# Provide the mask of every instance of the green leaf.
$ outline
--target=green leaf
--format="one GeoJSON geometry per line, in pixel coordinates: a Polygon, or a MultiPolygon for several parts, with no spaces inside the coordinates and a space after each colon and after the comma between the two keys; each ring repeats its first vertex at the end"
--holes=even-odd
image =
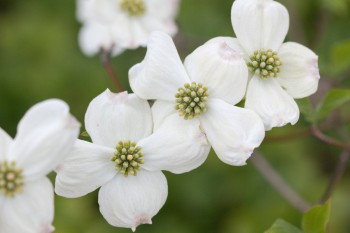
{"type": "Polygon", "coordinates": [[[272,226],[266,231],[263,233],[302,233],[302,231],[298,229],[298,228],[287,222],[281,219],[277,219],[272,226]]]}
{"type": "Polygon", "coordinates": [[[315,111],[312,106],[309,98],[305,98],[301,99],[297,99],[296,101],[299,107],[300,111],[304,116],[307,121],[313,123],[315,122],[315,111]]]}
{"type": "Polygon", "coordinates": [[[343,42],[342,42],[335,45],[332,50],[331,58],[331,62],[332,66],[331,66],[333,74],[336,75],[337,75],[345,71],[349,68],[350,64],[350,40],[348,40],[343,42]]]}
{"type": "Polygon", "coordinates": [[[331,89],[327,94],[320,104],[318,106],[316,110],[316,120],[318,121],[323,119],[328,116],[331,112],[340,107],[344,104],[350,101],[350,90],[348,89],[331,89]]]}
{"type": "Polygon", "coordinates": [[[329,220],[330,210],[330,201],[328,201],[323,205],[317,205],[312,208],[305,213],[303,217],[302,223],[302,227],[305,233],[326,233],[326,228],[329,220]]]}

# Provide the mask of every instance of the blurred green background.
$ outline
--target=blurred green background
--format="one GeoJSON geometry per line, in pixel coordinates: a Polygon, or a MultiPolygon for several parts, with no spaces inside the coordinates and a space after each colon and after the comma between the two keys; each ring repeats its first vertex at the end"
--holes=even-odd
{"type": "MultiPolygon", "coordinates": [[[[48,98],[61,98],[71,105],[71,111],[82,123],[88,103],[107,88],[115,89],[102,67],[98,57],[90,58],[86,57],[80,52],[77,42],[77,36],[80,26],[75,17],[75,0],[0,0],[0,126],[14,137],[18,122],[27,109],[34,104],[48,98]]],[[[169,233],[255,233],[264,232],[278,217],[300,226],[301,214],[273,189],[248,161],[248,165],[243,167],[232,167],[221,162],[212,152],[204,165],[189,174],[175,175],[166,172],[169,185],[169,196],[165,205],[153,220],[153,225],[140,226],[136,232],[169,233]]],[[[329,87],[350,88],[349,71],[350,56],[345,53],[342,46],[350,46],[350,3],[346,0],[282,0],[290,12],[291,24],[287,40],[299,42],[313,49],[319,56],[322,81],[319,92],[312,97],[314,102],[319,101],[329,87]]],[[[341,151],[326,145],[312,137],[308,131],[309,126],[302,116],[297,125],[293,127],[289,126],[269,132],[260,150],[295,190],[312,203],[317,203],[322,195],[341,151]]],[[[230,10],[233,0],[183,0],[178,18],[180,31],[175,40],[182,58],[209,39],[218,36],[234,36],[230,21],[230,10]]],[[[76,199],[67,199],[56,196],[56,215],[54,224],[58,233],[91,233],[130,232],[131,230],[111,227],[102,217],[98,210],[97,191],[84,197],[76,199]]],[[[337,187],[332,199],[331,232],[350,232],[350,172],[347,171],[337,187]]],[[[127,52],[113,59],[113,66],[127,88],[127,72],[132,65],[141,61],[145,53],[145,48],[127,52]]],[[[345,106],[338,113],[339,120],[345,121],[332,126],[343,128],[349,132],[349,123],[344,116],[350,113],[350,106],[345,106]]]]}

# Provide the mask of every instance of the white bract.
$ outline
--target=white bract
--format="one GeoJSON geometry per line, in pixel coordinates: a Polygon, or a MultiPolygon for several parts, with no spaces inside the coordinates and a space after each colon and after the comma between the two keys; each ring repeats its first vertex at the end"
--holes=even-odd
{"type": "Polygon", "coordinates": [[[16,137],[13,139],[9,136],[0,128],[0,233],[51,233],[54,229],[52,225],[54,213],[54,193],[52,185],[46,175],[52,171],[65,157],[74,144],[79,133],[80,124],[70,115],[68,106],[63,101],[57,100],[47,100],[32,107],[23,117],[18,126],[16,137]]]}
{"type": "Polygon", "coordinates": [[[318,58],[316,54],[309,49],[299,44],[293,42],[289,42],[282,44],[288,31],[289,25],[289,15],[287,9],[279,3],[272,0],[237,0],[233,3],[231,15],[232,22],[237,38],[216,38],[208,42],[206,46],[211,43],[219,41],[227,43],[233,49],[242,53],[250,70],[251,76],[247,89],[245,107],[254,110],[262,118],[266,130],[276,127],[284,126],[288,123],[295,124],[299,118],[299,110],[297,105],[293,98],[304,98],[314,93],[317,89],[320,76],[318,66],[318,58]]]}
{"type": "Polygon", "coordinates": [[[188,124],[199,125],[213,148],[221,160],[226,163],[239,166],[245,164],[255,148],[259,146],[264,137],[264,127],[259,117],[253,111],[233,106],[243,99],[248,79],[248,69],[240,54],[232,49],[225,43],[211,43],[210,46],[200,47],[187,57],[183,66],[173,42],[169,36],[161,32],[154,32],[150,38],[147,54],[144,60],[130,69],[129,74],[130,85],[135,94],[144,99],[157,100],[152,107],[153,115],[157,123],[155,127],[159,127],[169,118],[178,118],[182,120],[174,127],[181,128],[188,124]]]}
{"type": "MultiPolygon", "coordinates": [[[[181,129],[176,127],[181,119],[177,118],[169,118],[156,130],[152,134],[153,128],[152,112],[148,102],[139,98],[134,94],[127,94],[127,92],[115,94],[107,90],[91,102],[85,116],[85,125],[93,143],[79,140],[71,153],[57,171],[55,192],[60,195],[71,198],[82,196],[100,187],[99,196],[100,211],[106,220],[113,226],[131,228],[134,232],[139,224],[151,224],[151,220],[165,203],[168,192],[166,179],[161,170],[167,170],[177,174],[189,171],[201,165],[208,155],[210,148],[198,125],[185,123],[181,129]]],[[[159,124],[155,119],[155,124],[159,124]]]]}
{"type": "Polygon", "coordinates": [[[179,4],[179,0],[77,0],[77,15],[78,19],[83,25],[79,37],[79,43],[82,50],[86,55],[91,56],[101,51],[101,49],[111,51],[111,55],[117,55],[126,49],[134,49],[140,46],[146,46],[147,40],[150,34],[154,30],[160,30],[172,35],[177,32],[177,27],[175,23],[175,18],[177,14],[179,4]]]}

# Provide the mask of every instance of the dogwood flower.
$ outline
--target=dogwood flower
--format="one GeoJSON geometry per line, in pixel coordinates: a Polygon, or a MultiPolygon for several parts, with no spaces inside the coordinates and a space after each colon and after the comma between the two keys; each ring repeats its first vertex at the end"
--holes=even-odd
{"type": "Polygon", "coordinates": [[[150,38],[145,59],[140,63],[132,67],[129,72],[129,79],[132,90],[141,98],[151,100],[157,100],[152,107],[153,116],[159,124],[154,127],[159,127],[162,121],[166,121],[167,117],[177,117],[183,119],[176,127],[181,128],[185,124],[199,124],[219,158],[226,163],[239,166],[244,165],[254,149],[259,146],[264,137],[264,127],[259,117],[253,111],[233,106],[243,99],[248,79],[248,70],[244,61],[239,53],[234,51],[225,43],[213,43],[209,46],[200,47],[187,57],[183,66],[172,39],[162,32],[154,32],[150,38]],[[206,59],[208,55],[211,59],[206,59]]]}
{"type": "Polygon", "coordinates": [[[279,3],[272,0],[237,0],[233,3],[231,15],[232,22],[237,38],[216,38],[209,42],[219,41],[227,43],[230,47],[243,53],[252,77],[249,82],[246,95],[245,107],[254,110],[263,120],[266,130],[276,127],[284,126],[288,123],[295,124],[299,118],[299,109],[293,98],[303,98],[309,96],[314,93],[317,89],[320,76],[318,66],[318,58],[316,54],[309,49],[297,43],[291,42],[283,43],[289,27],[289,15],[287,9],[279,3]]]}
{"type": "Polygon", "coordinates": [[[154,30],[160,30],[172,35],[177,32],[177,27],[175,23],[175,18],[177,14],[179,4],[179,0],[77,0],[77,18],[83,25],[79,37],[79,43],[82,50],[86,55],[91,56],[97,54],[101,49],[111,51],[111,55],[117,55],[126,49],[134,49],[140,46],[145,46],[150,33],[154,30]]]}
{"type": "Polygon", "coordinates": [[[78,135],[80,124],[70,115],[68,106],[63,101],[57,100],[47,100],[32,107],[23,117],[18,126],[16,137],[13,139],[5,132],[0,127],[0,233],[51,233],[54,229],[52,225],[54,214],[54,194],[52,184],[46,176],[49,173],[64,159],[68,152],[72,147],[78,135]]]}
{"type": "Polygon", "coordinates": [[[153,128],[152,112],[148,102],[126,92],[115,94],[107,90],[91,102],[85,116],[85,123],[86,129],[94,143],[79,140],[71,153],[57,171],[55,191],[59,195],[70,198],[79,197],[95,190],[100,187],[98,200],[101,212],[105,219],[112,225],[118,227],[132,228],[133,232],[141,224],[151,224],[152,217],[156,215],[165,202],[168,194],[167,181],[161,170],[167,170],[177,174],[189,171],[201,165],[208,155],[210,148],[204,135],[197,124],[184,123],[184,127],[178,128],[179,118],[169,118],[152,134],[153,128]]]}

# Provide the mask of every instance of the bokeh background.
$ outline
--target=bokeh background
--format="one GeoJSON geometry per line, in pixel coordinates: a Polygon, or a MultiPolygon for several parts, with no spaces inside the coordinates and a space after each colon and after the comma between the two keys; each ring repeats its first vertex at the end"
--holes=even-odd
{"type": "MultiPolygon", "coordinates": [[[[77,37],[80,26],[75,17],[75,0],[0,0],[0,126],[14,137],[18,122],[27,109],[34,104],[48,98],[61,98],[71,105],[71,111],[82,123],[88,103],[107,88],[115,89],[102,67],[98,56],[91,58],[85,57],[78,48],[77,37]]],[[[169,185],[169,196],[165,205],[153,220],[153,225],[140,226],[136,232],[169,233],[256,233],[263,232],[278,218],[283,218],[299,227],[302,215],[273,189],[248,161],[248,165],[243,167],[232,167],[221,162],[212,152],[204,165],[189,174],[175,175],[166,172],[169,185]]],[[[346,0],[280,0],[290,11],[291,25],[287,40],[302,43],[318,53],[322,80],[319,92],[312,97],[313,102],[319,101],[331,85],[340,88],[350,88],[349,57],[340,46],[350,42],[350,3],[346,0]]],[[[309,133],[309,125],[302,116],[297,125],[273,129],[267,136],[260,150],[275,168],[299,194],[312,203],[317,203],[322,195],[341,151],[320,142],[309,133]]],[[[233,0],[182,0],[178,18],[179,32],[175,40],[182,58],[211,38],[218,36],[234,36],[230,21],[230,10],[233,0]]],[[[97,191],[84,197],[76,199],[67,199],[56,196],[56,215],[54,224],[58,233],[116,233],[131,232],[131,230],[111,227],[102,217],[98,210],[97,191]]],[[[330,225],[331,232],[350,232],[350,174],[348,170],[338,185],[332,199],[332,209],[330,225]]],[[[146,49],[131,50],[113,59],[113,66],[124,86],[128,88],[127,73],[129,68],[143,59],[146,49]]],[[[350,106],[345,106],[332,119],[333,127],[326,132],[333,134],[333,129],[342,128],[349,132],[349,119],[345,119],[350,110],[350,106]]]]}

